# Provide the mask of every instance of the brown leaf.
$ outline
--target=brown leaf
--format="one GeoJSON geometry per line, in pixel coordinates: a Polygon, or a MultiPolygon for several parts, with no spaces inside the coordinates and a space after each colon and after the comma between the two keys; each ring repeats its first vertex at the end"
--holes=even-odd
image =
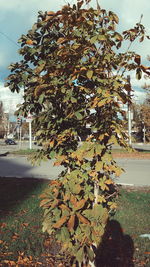
{"type": "Polygon", "coordinates": [[[85,204],[86,200],[85,199],[81,199],[83,200],[78,201],[75,206],[75,209],[78,210],[82,208],[83,208],[83,207],[85,204]]]}
{"type": "Polygon", "coordinates": [[[75,196],[71,195],[70,201],[73,206],[75,206],[77,202],[77,200],[75,196]]]}
{"type": "Polygon", "coordinates": [[[48,11],[47,14],[47,15],[52,16],[56,15],[54,14],[56,13],[52,11],[48,11]]]}
{"type": "Polygon", "coordinates": [[[60,186],[60,183],[58,181],[54,180],[50,182],[50,186],[53,185],[60,186]]]}
{"type": "Polygon", "coordinates": [[[4,228],[8,225],[6,223],[0,223],[0,228],[4,228]]]}
{"type": "Polygon", "coordinates": [[[29,224],[30,223],[23,223],[22,226],[27,227],[29,224]]]}
{"type": "Polygon", "coordinates": [[[63,210],[67,210],[70,211],[69,206],[68,208],[65,204],[61,204],[59,207],[63,210]]]}
{"type": "Polygon", "coordinates": [[[67,226],[70,231],[74,228],[75,220],[75,215],[71,215],[70,220],[69,218],[67,226]]]}
{"type": "Polygon", "coordinates": [[[57,44],[61,44],[65,42],[66,41],[65,38],[60,38],[57,40],[57,44]]]}
{"type": "Polygon", "coordinates": [[[49,200],[51,199],[45,198],[47,199],[43,199],[40,203],[40,207],[44,206],[51,201],[49,200]]]}
{"type": "Polygon", "coordinates": [[[14,261],[8,260],[4,260],[3,262],[9,265],[6,266],[16,266],[16,263],[14,261]]]}
{"type": "Polygon", "coordinates": [[[84,216],[79,213],[77,213],[77,216],[80,221],[84,224],[90,224],[89,220],[84,217],[84,216]]]}
{"type": "Polygon", "coordinates": [[[139,66],[141,62],[141,58],[140,55],[136,55],[134,59],[135,63],[136,62],[139,66]]]}
{"type": "Polygon", "coordinates": [[[14,233],[12,237],[12,239],[14,239],[15,240],[19,238],[19,235],[16,233],[14,233]]]}
{"type": "Polygon", "coordinates": [[[55,224],[53,224],[54,229],[55,228],[59,228],[67,221],[68,217],[66,216],[61,217],[55,224]]]}

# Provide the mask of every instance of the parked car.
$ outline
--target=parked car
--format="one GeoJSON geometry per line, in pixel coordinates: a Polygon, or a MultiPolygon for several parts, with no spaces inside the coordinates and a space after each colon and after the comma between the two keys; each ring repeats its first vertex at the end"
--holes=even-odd
{"type": "Polygon", "coordinates": [[[5,144],[8,145],[17,145],[17,144],[13,139],[9,139],[9,138],[5,140],[5,144]]]}

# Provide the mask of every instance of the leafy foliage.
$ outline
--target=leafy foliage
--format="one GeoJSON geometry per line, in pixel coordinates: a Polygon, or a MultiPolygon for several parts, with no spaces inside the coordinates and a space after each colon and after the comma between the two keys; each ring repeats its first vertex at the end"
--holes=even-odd
{"type": "Polygon", "coordinates": [[[119,118],[118,114],[124,115],[119,103],[127,103],[131,100],[128,93],[131,89],[124,74],[127,71],[136,70],[138,80],[147,69],[142,65],[140,56],[133,52],[118,52],[124,40],[129,40],[130,44],[139,37],[141,42],[145,35],[145,28],[140,24],[136,24],[135,28],[125,31],[121,34],[116,31],[116,26],[119,22],[118,16],[112,12],[101,9],[98,4],[98,9],[84,8],[82,4],[91,2],[78,0],[76,5],[65,5],[62,9],[55,13],[51,11],[45,13],[39,12],[38,20],[27,34],[20,37],[21,48],[19,52],[23,60],[9,66],[11,73],[8,78],[7,86],[13,91],[19,92],[20,88],[24,87],[24,102],[20,110],[21,115],[26,116],[28,112],[35,114],[34,126],[39,142],[43,144],[43,149],[35,154],[34,160],[40,160],[44,158],[55,159],[55,166],[63,165],[66,169],[60,175],[58,181],[52,181],[49,187],[42,196],[41,205],[44,211],[43,231],[47,231],[49,234],[54,233],[63,244],[64,249],[68,249],[75,258],[75,262],[94,262],[95,251],[104,233],[105,226],[110,213],[116,208],[114,197],[116,193],[116,187],[112,178],[120,175],[122,171],[111,156],[111,146],[113,142],[127,148],[125,140],[126,134],[124,128],[124,122],[119,118]],[[88,135],[84,143],[80,144],[80,137],[86,136],[88,135]]]}

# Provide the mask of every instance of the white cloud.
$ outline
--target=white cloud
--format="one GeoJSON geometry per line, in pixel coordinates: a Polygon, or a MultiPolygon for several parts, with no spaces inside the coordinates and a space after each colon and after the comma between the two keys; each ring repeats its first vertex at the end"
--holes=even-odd
{"type": "Polygon", "coordinates": [[[3,86],[3,84],[0,84],[0,101],[4,102],[3,103],[4,111],[8,113],[12,113],[16,110],[16,106],[21,103],[22,103],[23,99],[22,97],[22,93],[19,93],[19,94],[15,92],[16,93],[12,93],[9,88],[3,86]]]}
{"type": "Polygon", "coordinates": [[[145,92],[139,91],[134,91],[133,101],[134,101],[140,104],[144,102],[146,98],[146,96],[145,92]]]}

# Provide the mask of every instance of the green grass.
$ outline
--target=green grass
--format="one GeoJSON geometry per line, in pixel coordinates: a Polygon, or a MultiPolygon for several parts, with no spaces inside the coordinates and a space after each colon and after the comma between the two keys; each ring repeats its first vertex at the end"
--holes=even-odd
{"type": "Polygon", "coordinates": [[[123,228],[123,233],[129,237],[130,237],[133,242],[134,250],[135,266],[150,266],[150,240],[147,238],[143,238],[139,236],[142,234],[150,234],[150,189],[146,188],[148,189],[129,190],[131,189],[125,190],[121,190],[121,194],[119,198],[119,201],[118,210],[114,218],[116,220],[120,223],[122,230],[123,228]]]}
{"type": "MultiPolygon", "coordinates": [[[[112,149],[112,153],[116,153],[131,154],[135,154],[133,153],[138,152],[140,154],[150,154],[150,150],[135,149],[132,153],[132,151],[130,152],[123,148],[120,148],[116,149],[112,149]]],[[[14,151],[16,150],[9,152],[9,153],[17,155],[27,156],[32,154],[36,152],[38,150],[34,149],[21,149],[19,150],[18,150],[14,151]]]]}
{"type": "MultiPolygon", "coordinates": [[[[57,266],[60,262],[64,261],[65,255],[60,254],[59,249],[59,245],[55,242],[54,238],[50,237],[46,234],[42,233],[42,211],[39,207],[39,195],[47,185],[47,181],[32,179],[0,178],[0,260],[0,266],[17,266],[18,262],[22,262],[22,266],[57,266]],[[10,262],[15,265],[9,265],[10,262]],[[38,261],[40,265],[36,265],[38,261]]],[[[148,262],[150,242],[147,238],[141,238],[140,234],[150,233],[149,230],[150,221],[149,210],[150,199],[148,190],[142,190],[134,191],[125,189],[121,189],[118,201],[118,210],[113,219],[111,227],[113,228],[111,242],[104,242],[107,259],[110,251],[114,253],[114,247],[121,246],[127,243],[128,253],[135,266],[150,266],[148,262]],[[118,238],[119,231],[121,233],[118,238]]],[[[123,267],[123,265],[110,265],[110,267],[123,267]]],[[[111,253],[110,257],[111,263],[113,255],[111,253]]],[[[63,266],[69,266],[64,264],[63,266]]],[[[102,263],[100,266],[103,267],[102,263]]]]}
{"type": "Polygon", "coordinates": [[[10,152],[11,153],[17,155],[30,155],[37,151],[36,149],[22,149],[18,150],[10,152]]]}

